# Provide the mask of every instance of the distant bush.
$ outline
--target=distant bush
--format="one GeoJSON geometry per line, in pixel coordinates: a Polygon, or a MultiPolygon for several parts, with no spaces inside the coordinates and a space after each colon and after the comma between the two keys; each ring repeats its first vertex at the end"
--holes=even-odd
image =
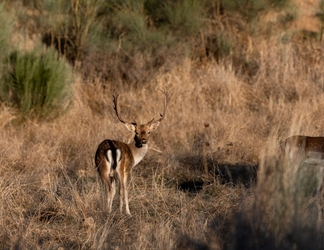
{"type": "Polygon", "coordinates": [[[81,60],[89,36],[94,35],[89,33],[96,31],[93,26],[98,25],[99,19],[97,17],[98,12],[104,1],[102,0],[70,0],[66,1],[44,0],[42,5],[47,14],[38,19],[38,23],[43,28],[45,32],[43,35],[43,42],[48,45],[55,47],[60,53],[65,55],[68,60],[73,64],[81,60]]]}
{"type": "Polygon", "coordinates": [[[4,4],[3,2],[1,5],[0,3],[0,21],[1,25],[0,26],[0,51],[1,49],[0,58],[0,62],[6,56],[8,52],[10,47],[10,43],[13,30],[13,24],[14,26],[13,19],[9,14],[9,13],[5,11],[4,4]]]}
{"type": "Polygon", "coordinates": [[[69,104],[71,99],[71,94],[72,72],[68,64],[58,58],[57,52],[52,49],[44,50],[37,46],[33,51],[27,52],[15,51],[10,54],[6,60],[4,78],[0,85],[0,100],[11,106],[17,108],[23,117],[27,117],[41,119],[50,119],[55,117],[65,111],[69,104]]]}
{"type": "Polygon", "coordinates": [[[222,58],[228,55],[229,55],[233,48],[232,42],[230,40],[226,35],[222,34],[215,34],[208,37],[207,36],[207,40],[206,49],[207,47],[209,53],[212,53],[212,55],[217,61],[222,58]]]}
{"type": "Polygon", "coordinates": [[[228,11],[238,11],[244,15],[248,20],[251,20],[256,17],[259,12],[261,11],[265,11],[269,10],[273,8],[278,8],[280,9],[285,7],[290,1],[288,0],[223,0],[222,3],[223,7],[228,11]]]}
{"type": "Polygon", "coordinates": [[[187,36],[200,34],[199,33],[204,23],[204,7],[205,1],[193,0],[176,0],[178,1],[167,0],[162,2],[157,0],[146,0],[144,4],[145,9],[147,14],[155,24],[158,27],[162,27],[167,28],[171,31],[178,35],[180,41],[187,36]]]}
{"type": "MultiPolygon", "coordinates": [[[[248,27],[253,23],[258,27],[260,14],[275,8],[284,8],[289,0],[144,0],[70,0],[66,1],[42,0],[42,4],[35,4],[43,10],[33,16],[35,24],[39,28],[38,33],[42,33],[42,41],[48,46],[54,47],[72,63],[77,71],[86,79],[90,81],[98,77],[105,82],[116,81],[135,84],[149,82],[153,75],[160,70],[168,70],[186,58],[194,60],[203,60],[207,58],[219,60],[234,54],[236,50],[238,55],[244,57],[242,49],[245,45],[237,31],[246,31],[246,38],[255,28],[248,27]]],[[[287,20],[293,18],[292,13],[286,16],[287,20]]]]}
{"type": "Polygon", "coordinates": [[[320,0],[319,9],[320,10],[317,14],[317,16],[320,20],[321,21],[321,25],[320,40],[323,41],[324,25],[324,0],[320,0]]]}

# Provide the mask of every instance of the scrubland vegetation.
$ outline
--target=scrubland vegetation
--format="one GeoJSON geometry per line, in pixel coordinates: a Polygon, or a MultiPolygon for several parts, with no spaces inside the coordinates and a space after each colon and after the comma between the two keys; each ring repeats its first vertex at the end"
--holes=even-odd
{"type": "Polygon", "coordinates": [[[2,1],[0,12],[0,40],[1,53],[0,94],[0,249],[315,249],[323,249],[324,219],[322,213],[324,202],[322,191],[316,193],[321,175],[319,167],[288,168],[280,159],[280,142],[291,134],[302,134],[312,136],[324,136],[324,57],[322,32],[323,2],[319,2],[315,19],[319,22],[319,31],[309,31],[297,28],[293,23],[301,17],[297,1],[247,1],[215,0],[143,1],[122,0],[67,1],[35,0],[26,1],[2,1]],[[163,108],[163,97],[157,88],[168,87],[170,99],[165,119],[151,137],[148,153],[140,164],[133,169],[129,192],[132,217],[120,213],[117,196],[110,215],[105,209],[104,191],[94,165],[94,155],[99,142],[108,138],[127,142],[132,136],[117,119],[112,106],[112,91],[119,92],[122,116],[141,122],[147,122],[153,117],[158,117],[163,108]]]}

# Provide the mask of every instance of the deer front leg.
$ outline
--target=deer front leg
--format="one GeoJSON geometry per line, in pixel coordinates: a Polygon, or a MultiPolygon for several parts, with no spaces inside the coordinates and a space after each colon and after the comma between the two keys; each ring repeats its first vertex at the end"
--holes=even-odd
{"type": "Polygon", "coordinates": [[[124,212],[123,211],[123,207],[124,193],[123,181],[121,179],[119,182],[119,189],[120,205],[120,213],[124,212]]]}
{"type": "Polygon", "coordinates": [[[128,192],[128,173],[126,173],[123,180],[124,192],[125,197],[126,213],[129,215],[131,215],[129,207],[128,192]]]}

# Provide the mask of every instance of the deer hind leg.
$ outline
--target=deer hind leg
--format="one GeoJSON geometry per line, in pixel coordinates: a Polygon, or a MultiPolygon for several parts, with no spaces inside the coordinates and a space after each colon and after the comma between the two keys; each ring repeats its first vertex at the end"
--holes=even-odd
{"type": "Polygon", "coordinates": [[[124,173],[123,170],[120,174],[119,172],[119,187],[120,205],[120,213],[124,212],[123,211],[123,207],[124,203],[125,200],[126,209],[126,213],[129,215],[131,215],[129,207],[128,194],[128,173],[124,173]]]}
{"type": "Polygon", "coordinates": [[[110,213],[112,210],[112,205],[114,197],[116,193],[116,180],[112,177],[110,177],[111,184],[111,188],[108,194],[108,207],[110,213]]]}
{"type": "Polygon", "coordinates": [[[125,171],[124,167],[121,163],[121,157],[122,157],[120,149],[117,149],[116,152],[116,170],[119,181],[119,189],[120,207],[120,213],[124,212],[123,211],[124,191],[124,181],[123,183],[124,175],[124,171],[125,171]]]}
{"type": "Polygon", "coordinates": [[[105,187],[105,192],[107,197],[107,201],[106,205],[109,212],[111,212],[111,205],[112,201],[111,196],[112,188],[112,184],[107,171],[105,171],[101,173],[101,179],[105,187]]]}
{"type": "Polygon", "coordinates": [[[118,171],[119,187],[119,191],[120,207],[120,213],[124,212],[123,211],[123,207],[124,193],[124,188],[123,181],[124,175],[123,170],[118,169],[120,170],[118,171]]]}
{"type": "Polygon", "coordinates": [[[114,161],[111,150],[108,150],[107,153],[107,159],[108,160],[104,161],[105,165],[105,168],[104,175],[102,175],[102,179],[105,184],[107,197],[107,206],[109,213],[112,211],[112,205],[113,201],[116,191],[116,182],[114,178],[114,171],[112,168],[114,161]]]}
{"type": "Polygon", "coordinates": [[[129,173],[125,172],[124,169],[119,169],[118,173],[119,183],[119,188],[120,206],[120,213],[124,212],[123,211],[123,208],[124,202],[125,200],[126,209],[126,213],[129,215],[131,215],[129,207],[128,194],[128,177],[129,173]]]}

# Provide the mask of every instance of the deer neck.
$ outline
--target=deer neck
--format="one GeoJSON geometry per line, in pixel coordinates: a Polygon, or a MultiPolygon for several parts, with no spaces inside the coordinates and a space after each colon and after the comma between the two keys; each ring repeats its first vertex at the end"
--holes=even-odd
{"type": "Polygon", "coordinates": [[[144,157],[147,152],[148,148],[148,146],[149,145],[145,144],[141,146],[143,147],[139,148],[135,146],[135,141],[130,142],[128,145],[132,153],[134,160],[134,162],[133,167],[137,165],[144,157]]]}

